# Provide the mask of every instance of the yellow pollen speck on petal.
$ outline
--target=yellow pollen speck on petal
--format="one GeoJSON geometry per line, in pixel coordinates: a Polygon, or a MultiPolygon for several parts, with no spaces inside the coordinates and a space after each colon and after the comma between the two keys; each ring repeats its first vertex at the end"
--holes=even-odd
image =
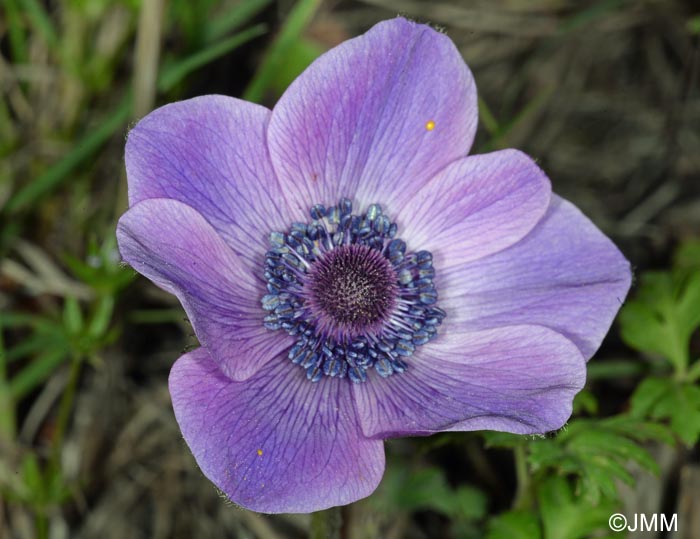
{"type": "Polygon", "coordinates": [[[262,449],[258,449],[257,452],[258,456],[262,456],[263,455],[263,451],[262,449]]]}
{"type": "Polygon", "coordinates": [[[435,122],[432,120],[430,120],[426,122],[425,127],[427,131],[432,131],[435,127],[435,122]]]}

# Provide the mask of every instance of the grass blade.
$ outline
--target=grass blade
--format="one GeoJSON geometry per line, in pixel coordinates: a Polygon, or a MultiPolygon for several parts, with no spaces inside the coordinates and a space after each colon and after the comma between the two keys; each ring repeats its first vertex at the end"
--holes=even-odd
{"type": "Polygon", "coordinates": [[[8,201],[4,209],[8,213],[15,213],[29,206],[42,196],[51,191],[59,184],[79,165],[86,160],[96,151],[121,127],[126,123],[129,117],[131,106],[130,97],[126,97],[122,102],[96,129],[88,133],[66,156],[36,179],[14,194],[8,201]]]}
{"type": "Polygon", "coordinates": [[[259,68],[243,94],[243,99],[255,102],[261,102],[272,83],[285,57],[287,51],[292,44],[299,39],[302,33],[308,25],[321,4],[321,0],[300,0],[292,10],[280,32],[268,49],[259,68]]]}
{"type": "Polygon", "coordinates": [[[158,89],[162,92],[166,92],[170,90],[188,74],[222,56],[253,39],[262,35],[268,30],[265,24],[259,24],[246,30],[236,34],[220,42],[210,46],[164,69],[158,81],[158,89]]]}
{"type": "Polygon", "coordinates": [[[247,22],[260,13],[265,8],[272,3],[272,0],[248,0],[237,5],[232,9],[218,17],[214,18],[207,27],[206,42],[212,42],[222,37],[232,30],[247,22]]]}
{"type": "Polygon", "coordinates": [[[7,23],[7,29],[10,46],[12,53],[12,59],[15,64],[19,64],[26,63],[28,58],[26,36],[22,20],[15,0],[5,0],[5,11],[7,23]]]}
{"type": "Polygon", "coordinates": [[[15,425],[15,415],[14,400],[11,395],[9,386],[7,382],[7,356],[5,351],[2,324],[0,326],[0,437],[9,440],[14,439],[16,430],[15,425]]]}
{"type": "Polygon", "coordinates": [[[59,39],[56,31],[49,16],[42,5],[36,0],[21,0],[21,4],[34,29],[41,35],[51,50],[59,52],[59,39]]]}
{"type": "Polygon", "coordinates": [[[18,401],[46,380],[68,357],[68,351],[64,349],[59,348],[47,352],[37,357],[18,373],[9,382],[9,392],[12,399],[18,401]]]}

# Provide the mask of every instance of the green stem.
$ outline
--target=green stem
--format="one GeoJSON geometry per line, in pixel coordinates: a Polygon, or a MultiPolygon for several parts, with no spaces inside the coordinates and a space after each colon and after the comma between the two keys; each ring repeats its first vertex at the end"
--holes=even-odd
{"type": "Polygon", "coordinates": [[[37,539],[48,539],[48,520],[43,508],[37,510],[35,523],[36,529],[36,535],[37,539]]]}
{"type": "Polygon", "coordinates": [[[513,504],[513,509],[517,510],[527,508],[530,504],[530,492],[531,488],[529,471],[528,471],[526,450],[524,445],[517,445],[514,449],[515,468],[517,484],[517,489],[513,504]]]}
{"type": "Polygon", "coordinates": [[[311,514],[310,539],[340,539],[341,535],[342,519],[340,507],[334,507],[323,511],[319,511],[311,514]]]}
{"type": "Polygon", "coordinates": [[[72,357],[68,383],[60,401],[55,433],[52,443],[51,465],[53,470],[58,471],[61,466],[61,451],[63,440],[67,426],[73,407],[73,402],[75,397],[77,386],[82,364],[82,358],[79,356],[72,357]]]}

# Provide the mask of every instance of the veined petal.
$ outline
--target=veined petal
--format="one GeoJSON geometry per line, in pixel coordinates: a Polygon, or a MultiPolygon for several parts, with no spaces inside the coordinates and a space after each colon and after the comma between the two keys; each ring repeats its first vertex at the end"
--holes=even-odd
{"type": "Polygon", "coordinates": [[[476,91],[473,78],[456,48],[449,38],[427,26],[398,18],[379,23],[364,35],[341,44],[319,58],[291,85],[274,108],[268,131],[268,142],[273,163],[283,188],[296,208],[304,211],[311,201],[333,205],[342,197],[354,198],[362,205],[391,200],[399,206],[448,163],[467,154],[472,142],[477,123],[476,91]]]}
{"type": "Polygon", "coordinates": [[[585,380],[585,363],[575,345],[554,331],[539,326],[514,326],[476,332],[442,335],[412,356],[405,372],[384,378],[377,376],[365,383],[353,386],[364,434],[377,438],[432,433],[443,430],[497,430],[523,434],[542,433],[560,428],[571,416],[573,396],[583,387],[585,380]]]}
{"type": "Polygon", "coordinates": [[[533,228],[546,212],[551,196],[551,185],[543,171],[526,155],[516,150],[504,150],[491,153],[466,157],[449,165],[414,195],[396,216],[402,235],[414,249],[426,249],[432,252],[440,271],[480,258],[508,247],[522,238],[533,228]]]}
{"type": "Polygon", "coordinates": [[[265,330],[263,323],[264,312],[260,305],[260,299],[265,292],[264,285],[220,237],[209,223],[196,211],[183,203],[169,199],[149,199],[136,204],[121,217],[117,230],[119,248],[123,258],[137,271],[165,290],[176,295],[184,307],[198,337],[224,372],[233,379],[246,379],[280,351],[290,345],[288,337],[265,330]]]}
{"type": "Polygon", "coordinates": [[[210,95],[195,98],[163,106],[144,117],[129,133],[126,146],[126,161],[130,206],[150,198],[171,198],[185,203],[198,210],[251,268],[267,248],[267,236],[271,230],[284,230],[288,225],[289,214],[284,194],[280,189],[268,155],[265,134],[271,112],[264,107],[229,97],[210,95]]]}
{"type": "Polygon", "coordinates": [[[353,502],[373,492],[382,476],[384,467],[383,441],[366,439],[360,431],[349,382],[345,380],[325,379],[318,383],[310,383],[302,371],[284,357],[278,357],[245,382],[234,382],[225,377],[202,348],[180,357],[171,371],[169,385],[176,417],[184,437],[203,473],[234,502],[248,509],[265,513],[310,512],[353,502]]]}
{"type": "Polygon", "coordinates": [[[576,344],[585,358],[589,359],[599,347],[630,287],[631,273],[629,263],[612,242],[572,204],[554,195],[551,204],[544,217],[528,235],[513,246],[480,260],[464,264],[449,264],[437,277],[441,307],[449,313],[443,325],[444,332],[458,332],[520,324],[535,324],[548,327],[562,334],[576,344]]]}

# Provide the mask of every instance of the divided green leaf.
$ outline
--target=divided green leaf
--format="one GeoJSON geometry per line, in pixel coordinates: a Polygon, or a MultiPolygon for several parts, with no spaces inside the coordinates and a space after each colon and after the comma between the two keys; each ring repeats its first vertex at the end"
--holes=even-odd
{"type": "Polygon", "coordinates": [[[622,337],[630,346],[642,352],[659,355],[669,360],[678,374],[685,375],[689,361],[689,342],[692,334],[700,324],[700,272],[693,272],[687,275],[656,272],[648,272],[641,277],[641,285],[635,299],[629,301],[622,309],[619,316],[622,337]]]}
{"type": "Polygon", "coordinates": [[[614,500],[618,498],[616,482],[621,481],[632,485],[634,481],[627,468],[630,461],[653,473],[658,472],[657,464],[648,452],[639,443],[651,440],[673,443],[673,438],[664,427],[641,419],[628,416],[616,416],[611,418],[601,419],[579,419],[572,421],[566,429],[562,430],[556,438],[536,441],[529,444],[529,462],[535,472],[543,473],[548,470],[555,470],[561,475],[573,475],[577,477],[579,491],[589,504],[597,504],[603,499],[614,500]]]}
{"type": "Polygon", "coordinates": [[[635,417],[657,420],[669,420],[671,429],[689,446],[694,445],[700,438],[700,388],[696,384],[665,378],[646,378],[638,387],[631,399],[631,412],[635,417]]]}

